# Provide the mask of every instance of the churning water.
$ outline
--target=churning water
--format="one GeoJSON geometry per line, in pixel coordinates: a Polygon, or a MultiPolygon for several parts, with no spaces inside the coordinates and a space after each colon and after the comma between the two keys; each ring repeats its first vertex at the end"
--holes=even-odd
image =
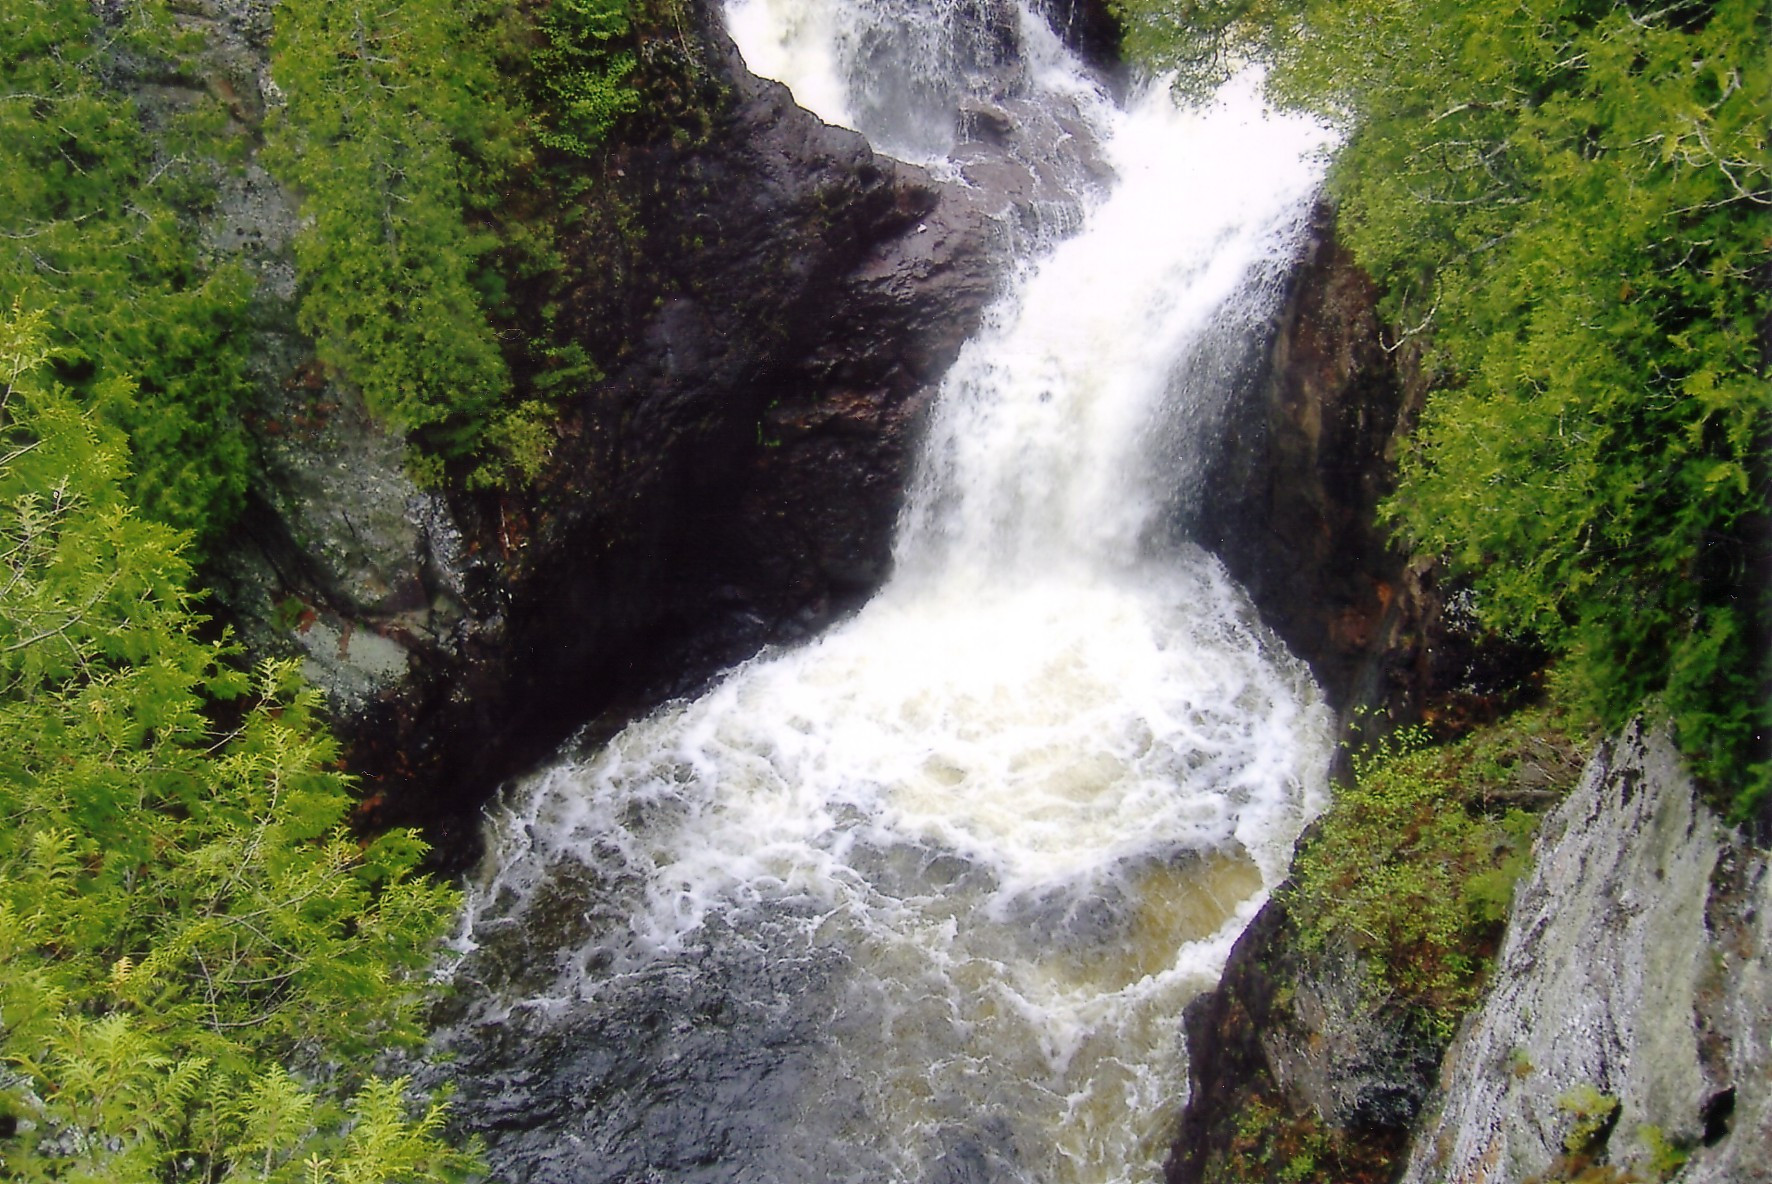
{"type": "Polygon", "coordinates": [[[900,529],[893,580],[862,612],[809,645],[751,660],[698,700],[669,704],[588,759],[566,761],[519,787],[491,817],[489,855],[471,893],[458,968],[461,1018],[444,1038],[461,1056],[462,1106],[503,1178],[590,1181],[950,1181],[1103,1182],[1153,1179],[1184,1078],[1177,1017],[1186,1000],[1210,984],[1322,797],[1330,721],[1306,670],[1267,633],[1216,561],[1155,529],[1196,463],[1175,449],[1176,424],[1211,410],[1210,361],[1266,323],[1318,177],[1322,129],[1265,111],[1254,80],[1237,81],[1207,107],[1182,111],[1159,86],[1114,105],[1026,9],[988,0],[737,0],[730,21],[748,62],[787,81],[804,104],[905,154],[932,160],[955,148],[977,103],[1042,107],[1095,140],[1114,182],[1076,181],[1082,229],[1032,251],[944,383],[900,529]]]}

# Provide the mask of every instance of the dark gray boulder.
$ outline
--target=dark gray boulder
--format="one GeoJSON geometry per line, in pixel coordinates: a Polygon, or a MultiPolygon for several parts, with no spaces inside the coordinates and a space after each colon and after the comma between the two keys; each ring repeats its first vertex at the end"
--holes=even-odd
{"type": "MultiPolygon", "coordinates": [[[[592,170],[598,211],[570,239],[559,319],[609,373],[562,410],[549,466],[533,488],[501,494],[418,489],[402,470],[403,442],[371,421],[354,390],[318,365],[294,321],[296,290],[290,254],[297,204],[252,158],[227,178],[204,232],[218,256],[243,260],[259,278],[256,313],[260,397],[247,419],[262,463],[245,518],[207,575],[229,619],[254,652],[295,654],[328,697],[352,767],[367,780],[367,821],[423,824],[460,859],[471,854],[472,815],[497,782],[598,714],[620,719],[772,641],[792,640],[854,606],[881,581],[921,411],[994,289],[1012,193],[943,185],[797,108],[785,88],[750,75],[723,29],[715,2],[691,4],[690,22],[643,47],[653,115],[621,136],[592,170]]],[[[183,16],[208,39],[186,81],[225,100],[247,141],[280,98],[268,72],[268,8],[241,0],[211,0],[183,16]]]]}

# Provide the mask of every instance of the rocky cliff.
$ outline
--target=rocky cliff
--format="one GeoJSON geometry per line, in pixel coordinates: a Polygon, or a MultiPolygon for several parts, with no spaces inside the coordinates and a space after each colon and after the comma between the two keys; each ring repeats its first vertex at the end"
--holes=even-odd
{"type": "Polygon", "coordinates": [[[1411,563],[1377,522],[1378,503],[1389,492],[1395,440],[1419,400],[1410,372],[1386,346],[1375,309],[1376,289],[1335,238],[1333,211],[1316,209],[1306,248],[1290,280],[1268,353],[1250,369],[1246,389],[1228,411],[1200,499],[1195,531],[1200,542],[1218,555],[1259,606],[1264,618],[1311,667],[1336,706],[1386,708],[1401,713],[1423,696],[1433,668],[1426,638],[1439,618],[1430,565],[1411,563]]]}
{"type": "MultiPolygon", "coordinates": [[[[826,126],[793,104],[784,88],[749,75],[721,26],[717,4],[693,4],[689,24],[648,47],[648,67],[670,84],[658,106],[693,109],[696,130],[635,126],[594,166],[597,210],[568,245],[572,277],[559,315],[570,333],[617,361],[607,376],[564,409],[546,472],[532,488],[495,495],[418,489],[402,469],[403,444],[372,422],[349,383],[322,368],[294,324],[296,203],[251,153],[227,179],[206,231],[216,253],[245,262],[257,278],[259,400],[248,418],[261,463],[246,518],[209,576],[230,617],[256,652],[295,652],[327,693],[379,821],[424,821],[444,843],[502,777],[602,710],[619,716],[771,641],[795,637],[851,607],[883,578],[911,438],[921,409],[994,287],[992,244],[1015,195],[939,184],[920,170],[874,155],[858,135],[826,126]]],[[[279,96],[268,68],[271,6],[242,0],[211,0],[182,10],[206,44],[180,85],[226,96],[241,139],[250,146],[279,96]]],[[[178,101],[160,86],[145,102],[178,101]]]]}
{"type": "Polygon", "coordinates": [[[1666,730],[1637,725],[1599,748],[1576,791],[1545,821],[1536,843],[1534,869],[1517,891],[1488,997],[1447,1054],[1427,1119],[1415,1134],[1403,1181],[1414,1184],[1603,1178],[1598,1167],[1612,1167],[1610,1179],[1745,1184],[1772,1181],[1772,885],[1766,851],[1754,849],[1703,805],[1666,730]]]}
{"type": "Polygon", "coordinates": [[[1396,453],[1426,394],[1414,344],[1391,342],[1376,310],[1377,288],[1337,238],[1333,208],[1316,208],[1309,237],[1291,276],[1265,352],[1241,368],[1233,400],[1219,425],[1203,487],[1183,494],[1180,527],[1221,559],[1254,600],[1267,624],[1307,661],[1349,731],[1359,723],[1370,737],[1429,714],[1456,723],[1487,720],[1517,703],[1544,660],[1534,646],[1485,633],[1462,609],[1458,589],[1444,587],[1434,557],[1410,555],[1379,520],[1382,501],[1393,491],[1396,453]]]}
{"type": "MultiPolygon", "coordinates": [[[[1347,943],[1304,943],[1284,891],[1262,911],[1237,944],[1219,988],[1190,1007],[1186,1027],[1192,1081],[1166,1175],[1173,1184],[1231,1181],[1392,1181],[1406,1170],[1409,1184],[1768,1179],[1766,1053],[1766,853],[1722,826],[1703,804],[1664,734],[1637,729],[1599,748],[1576,793],[1543,824],[1531,875],[1516,897],[1487,1003],[1454,1044],[1386,989],[1347,943]]],[[[1398,444],[1424,394],[1409,350],[1390,348],[1375,312],[1375,289],[1335,239],[1332,210],[1323,209],[1279,315],[1271,349],[1223,425],[1220,459],[1200,497],[1191,527],[1250,591],[1268,624],[1308,661],[1350,730],[1363,720],[1384,729],[1425,716],[1457,727],[1492,719],[1531,691],[1542,654],[1477,632],[1460,614],[1457,590],[1440,587],[1434,562],[1398,551],[1377,521],[1398,444]]],[[[1497,799],[1542,801],[1545,785],[1502,787],[1497,799]]]]}
{"type": "Polygon", "coordinates": [[[1701,799],[1665,731],[1635,725],[1597,750],[1572,793],[1544,820],[1533,848],[1533,868],[1515,894],[1485,999],[1448,1047],[1384,991],[1346,949],[1306,950],[1284,902],[1270,903],[1236,945],[1220,987],[1189,1008],[1190,1091],[1167,1177],[1174,1184],[1236,1180],[1404,1180],[1411,1184],[1556,1184],[1561,1181],[1760,1181],[1772,1179],[1772,1055],[1769,1051],[1772,889],[1766,853],[1721,824],[1701,799]]]}

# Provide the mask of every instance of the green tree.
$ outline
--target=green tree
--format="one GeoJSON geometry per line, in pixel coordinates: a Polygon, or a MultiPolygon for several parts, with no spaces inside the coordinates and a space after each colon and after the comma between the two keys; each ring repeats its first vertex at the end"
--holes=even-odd
{"type": "MultiPolygon", "coordinates": [[[[1385,310],[1398,335],[1419,345],[1433,391],[1407,450],[1389,514],[1418,549],[1443,553],[1474,582],[1484,619],[1502,631],[1535,633],[1560,653],[1559,674],[1575,697],[1612,725],[1655,698],[1677,723],[1683,748],[1744,814],[1764,798],[1772,773],[1765,748],[1772,722],[1767,640],[1768,402],[1763,339],[1768,311],[1772,22],[1765,0],[1509,0],[1256,0],[1235,18],[1232,39],[1271,58],[1275,93],[1339,119],[1349,132],[1329,181],[1345,241],[1386,288],[1385,310]]],[[[1127,0],[1154,45],[1170,0],[1127,0]]]]}
{"type": "Polygon", "coordinates": [[[501,285],[491,259],[501,242],[483,217],[511,172],[527,160],[517,112],[505,99],[498,54],[511,14],[500,0],[459,3],[423,0],[386,6],[351,0],[317,0],[278,9],[272,68],[288,102],[273,121],[271,163],[303,192],[306,227],[295,244],[302,285],[300,322],[315,338],[321,358],[360,387],[373,414],[446,458],[470,452],[510,391],[511,379],[484,303],[498,301],[501,285]]]}
{"type": "Polygon", "coordinates": [[[181,43],[158,0],[118,5],[112,20],[100,21],[86,0],[0,0],[0,309],[21,298],[33,306],[58,308],[59,365],[73,389],[131,436],[139,462],[128,482],[146,513],[210,540],[233,519],[242,502],[248,462],[238,411],[248,391],[245,321],[250,284],[239,269],[202,264],[192,215],[213,199],[215,171],[230,152],[219,104],[203,101],[166,116],[150,136],[141,111],[115,84],[120,62],[171,62],[181,43]]]}
{"type": "MultiPolygon", "coordinates": [[[[200,640],[180,534],[135,512],[124,492],[127,454],[120,438],[45,374],[54,359],[40,313],[0,318],[0,985],[0,1108],[12,1131],[0,1140],[0,1175],[16,1180],[442,1180],[460,1177],[469,1161],[440,1140],[437,1104],[411,1102],[405,1082],[379,1081],[365,1069],[374,1054],[417,1041],[423,971],[456,903],[453,893],[414,874],[422,846],[403,831],[363,843],[344,829],[350,799],[311,692],[296,688],[291,669],[273,664],[245,677],[225,644],[200,640]]],[[[128,397],[116,378],[106,397],[128,397]]]]}
{"type": "Polygon", "coordinates": [[[640,94],[628,82],[637,65],[637,56],[622,45],[631,31],[629,0],[553,0],[542,9],[537,21],[540,43],[533,56],[532,69],[541,95],[535,105],[541,126],[536,139],[547,148],[577,157],[590,157],[621,117],[639,109],[640,94]]]}
{"type": "Polygon", "coordinates": [[[474,487],[508,485],[533,478],[547,458],[556,401],[600,376],[579,342],[563,340],[554,325],[556,295],[570,284],[557,242],[595,197],[586,166],[621,120],[642,108],[630,0],[476,0],[469,4],[424,0],[379,7],[351,0],[279,7],[272,66],[287,101],[272,124],[270,163],[303,192],[308,225],[295,245],[302,285],[301,324],[316,337],[322,360],[363,390],[372,413],[411,438],[417,475],[435,481],[447,470],[474,487]]]}

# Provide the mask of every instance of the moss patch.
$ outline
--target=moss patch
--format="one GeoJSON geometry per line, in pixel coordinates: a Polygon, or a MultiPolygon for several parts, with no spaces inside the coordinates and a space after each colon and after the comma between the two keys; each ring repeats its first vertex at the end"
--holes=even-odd
{"type": "Polygon", "coordinates": [[[1355,761],[1355,784],[1341,792],[1297,862],[1286,896],[1306,951],[1344,940],[1369,962],[1378,986],[1425,1010],[1435,1031],[1445,1040],[1479,995],[1485,971],[1497,945],[1515,883],[1528,866],[1529,846],[1540,812],[1570,789],[1580,773],[1583,743],[1561,712],[1540,708],[1520,712],[1454,743],[1434,744],[1423,730],[1404,731],[1355,761]]]}

